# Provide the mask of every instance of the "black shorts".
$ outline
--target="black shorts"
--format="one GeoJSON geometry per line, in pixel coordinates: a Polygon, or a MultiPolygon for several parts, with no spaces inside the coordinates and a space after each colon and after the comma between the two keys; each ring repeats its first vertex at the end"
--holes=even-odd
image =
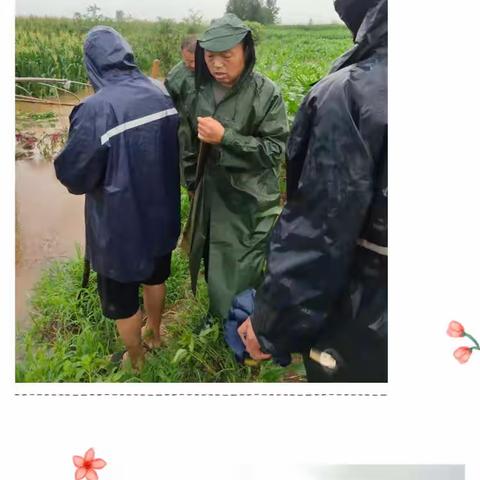
{"type": "Polygon", "coordinates": [[[153,274],[147,279],[141,282],[122,283],[97,273],[97,286],[103,312],[104,316],[113,320],[128,318],[134,315],[138,310],[140,305],[139,300],[139,290],[140,284],[151,285],[157,285],[162,284],[167,280],[170,275],[171,261],[171,251],[170,253],[155,260],[155,268],[153,274]]]}

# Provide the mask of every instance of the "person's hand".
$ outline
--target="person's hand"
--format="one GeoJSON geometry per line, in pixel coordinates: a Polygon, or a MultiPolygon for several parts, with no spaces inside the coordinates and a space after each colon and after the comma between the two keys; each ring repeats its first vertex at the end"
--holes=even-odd
{"type": "Polygon", "coordinates": [[[225,129],[221,123],[211,117],[198,117],[198,138],[202,141],[209,144],[219,144],[222,142],[225,131],[225,129]]]}
{"type": "Polygon", "coordinates": [[[267,360],[271,358],[271,354],[266,354],[261,351],[259,343],[252,326],[251,319],[247,317],[247,319],[237,330],[237,331],[245,346],[247,351],[252,359],[257,360],[267,360]]]}

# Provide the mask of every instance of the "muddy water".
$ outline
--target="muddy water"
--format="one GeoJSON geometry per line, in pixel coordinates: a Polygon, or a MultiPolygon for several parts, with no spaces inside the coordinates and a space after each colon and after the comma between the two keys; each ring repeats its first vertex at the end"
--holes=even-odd
{"type": "Polygon", "coordinates": [[[75,244],[84,245],[83,209],[84,200],[83,196],[70,195],[64,187],[56,179],[53,164],[49,162],[38,163],[28,160],[16,161],[16,191],[18,251],[16,269],[16,310],[17,326],[22,327],[28,324],[28,300],[30,296],[32,287],[39,277],[42,269],[53,259],[66,258],[75,255],[75,244]]]}
{"type": "MultiPolygon", "coordinates": [[[[43,159],[39,150],[34,150],[28,160],[16,160],[16,233],[17,237],[16,260],[16,322],[18,331],[30,326],[29,309],[29,300],[34,286],[40,277],[41,272],[53,259],[65,259],[75,255],[76,244],[83,250],[84,246],[84,224],[83,215],[84,197],[72,195],[56,180],[53,162],[43,159]]],[[[25,113],[56,112],[57,118],[54,126],[37,123],[24,125],[16,124],[20,131],[28,131],[39,137],[46,132],[57,131],[68,127],[68,115],[73,107],[34,104],[18,102],[16,106],[17,113],[25,113]]],[[[72,97],[66,97],[65,101],[72,102],[72,97]]]]}

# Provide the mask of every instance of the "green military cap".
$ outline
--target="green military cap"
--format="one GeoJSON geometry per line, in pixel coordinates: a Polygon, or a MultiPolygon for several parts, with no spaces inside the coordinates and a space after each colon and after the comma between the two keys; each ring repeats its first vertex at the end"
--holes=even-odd
{"type": "Polygon", "coordinates": [[[214,20],[198,41],[201,47],[208,51],[219,52],[229,50],[242,41],[251,30],[234,14],[225,14],[222,18],[214,20]]]}

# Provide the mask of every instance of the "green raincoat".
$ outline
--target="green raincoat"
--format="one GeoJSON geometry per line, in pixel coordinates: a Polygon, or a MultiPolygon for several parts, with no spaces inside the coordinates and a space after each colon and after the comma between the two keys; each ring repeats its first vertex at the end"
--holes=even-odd
{"type": "Polygon", "coordinates": [[[179,138],[187,186],[192,191],[194,187],[200,143],[197,136],[197,117],[213,117],[225,127],[224,139],[220,145],[208,145],[204,173],[197,187],[186,231],[186,237],[190,255],[190,271],[194,293],[201,262],[205,254],[208,259],[206,267],[211,313],[225,319],[234,296],[249,287],[257,287],[262,280],[269,234],[280,211],[279,167],[284,154],[288,130],[286,110],[279,90],[273,82],[259,73],[254,72],[255,52],[249,30],[244,42],[250,47],[244,72],[236,84],[216,106],[213,87],[215,81],[208,73],[200,40],[196,54],[196,65],[197,94],[189,97],[186,104],[189,137],[179,138]]]}
{"type": "Polygon", "coordinates": [[[165,79],[165,85],[173,100],[177,110],[181,110],[183,102],[188,95],[190,93],[195,89],[195,78],[194,73],[186,67],[183,61],[181,61],[172,68],[165,79]]]}
{"type": "MultiPolygon", "coordinates": [[[[184,104],[187,97],[192,94],[194,95],[195,87],[195,78],[194,73],[186,67],[183,61],[181,61],[171,69],[165,80],[165,86],[169,93],[181,118],[185,115],[184,104]]],[[[188,130],[189,130],[187,122],[181,122],[178,131],[179,143],[183,143],[186,141],[184,137],[189,135],[188,130]]],[[[182,160],[180,160],[180,176],[181,184],[186,186],[184,175],[184,170],[182,160]]]]}

